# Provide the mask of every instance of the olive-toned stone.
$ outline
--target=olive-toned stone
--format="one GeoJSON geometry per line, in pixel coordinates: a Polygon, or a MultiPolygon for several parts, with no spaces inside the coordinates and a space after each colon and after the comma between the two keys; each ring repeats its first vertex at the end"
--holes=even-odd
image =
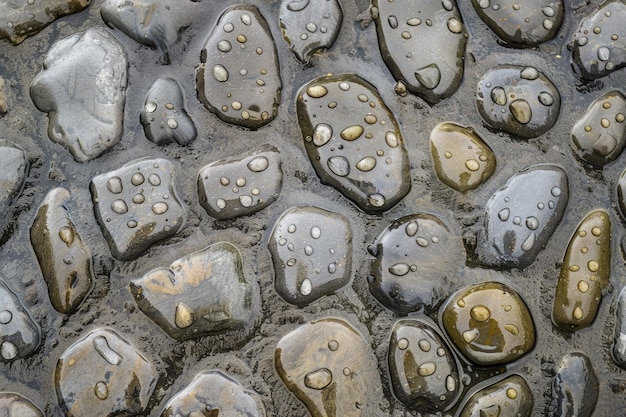
{"type": "Polygon", "coordinates": [[[595,210],[587,215],[581,222],[574,233],[567,248],[556,289],[552,313],[552,320],[560,328],[567,331],[576,331],[591,325],[595,318],[602,296],[602,291],[609,283],[611,264],[611,223],[608,212],[601,210],[595,210]]]}
{"type": "Polygon", "coordinates": [[[574,352],[566,355],[562,360],[560,366],[552,384],[552,401],[547,414],[548,417],[591,417],[595,408],[598,399],[599,383],[591,363],[586,355],[578,352],[574,352]]]}
{"type": "Polygon", "coordinates": [[[324,318],[301,326],[283,337],[279,342],[275,351],[274,362],[278,375],[290,391],[302,402],[313,417],[329,417],[340,416],[347,417],[374,416],[380,414],[379,403],[382,398],[382,388],[376,360],[370,345],[356,329],[343,319],[333,318],[324,318]]]}
{"type": "Polygon", "coordinates": [[[30,313],[20,300],[17,294],[0,278],[0,362],[8,362],[26,357],[35,352],[39,347],[41,340],[41,330],[38,324],[34,320],[30,313]]]}
{"type": "Polygon", "coordinates": [[[0,392],[0,416],[7,417],[43,417],[43,414],[39,408],[26,398],[19,394],[7,392],[0,392]]]}
{"type": "Polygon", "coordinates": [[[476,188],[492,176],[496,167],[496,159],[492,150],[471,127],[465,127],[454,123],[444,122],[435,127],[430,136],[430,145],[436,173],[440,181],[452,188],[463,193],[476,188]]]}
{"type": "Polygon", "coordinates": [[[532,393],[525,380],[520,375],[512,375],[475,393],[464,405],[458,417],[531,417],[533,406],[534,401],[532,393]]]}
{"type": "Polygon", "coordinates": [[[626,286],[620,292],[617,298],[615,309],[615,324],[612,348],[611,350],[613,358],[617,365],[626,371],[626,286]]]}
{"type": "Polygon", "coordinates": [[[443,308],[442,320],[444,328],[454,344],[469,361],[481,366],[486,366],[506,364],[514,361],[526,354],[532,349],[535,343],[535,332],[533,319],[527,306],[517,292],[505,284],[494,282],[486,282],[463,289],[450,297],[443,308]]]}

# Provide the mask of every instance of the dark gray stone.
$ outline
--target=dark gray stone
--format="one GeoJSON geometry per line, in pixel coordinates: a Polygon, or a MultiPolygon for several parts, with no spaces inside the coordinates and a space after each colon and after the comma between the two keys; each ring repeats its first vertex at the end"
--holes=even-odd
{"type": "Polygon", "coordinates": [[[532,393],[525,380],[520,375],[512,375],[475,393],[464,405],[458,417],[531,417],[533,406],[534,401],[532,393]]]}
{"type": "Polygon", "coordinates": [[[552,384],[552,401],[547,414],[548,417],[591,417],[595,408],[598,399],[599,383],[589,358],[582,353],[574,352],[566,355],[562,360],[560,366],[552,384]]]}
{"type": "Polygon", "coordinates": [[[16,293],[0,278],[0,362],[8,362],[20,359],[28,356],[35,352],[39,347],[41,339],[41,331],[39,326],[34,320],[30,313],[22,303],[16,293]]]}
{"type": "Polygon", "coordinates": [[[618,296],[615,309],[615,324],[612,348],[612,355],[614,360],[622,369],[626,370],[626,287],[623,287],[618,296]]]}

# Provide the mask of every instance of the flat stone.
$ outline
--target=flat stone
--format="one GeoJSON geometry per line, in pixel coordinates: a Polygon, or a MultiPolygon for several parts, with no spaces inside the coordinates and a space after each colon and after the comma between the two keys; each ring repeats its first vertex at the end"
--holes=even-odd
{"type": "Polygon", "coordinates": [[[371,275],[368,279],[370,292],[383,305],[396,313],[405,314],[420,310],[425,307],[433,307],[443,299],[449,291],[459,269],[463,268],[465,254],[460,240],[441,219],[431,214],[419,213],[400,218],[389,225],[377,239],[375,244],[367,248],[375,258],[371,264],[371,275]]]}
{"type": "Polygon", "coordinates": [[[182,416],[199,417],[203,416],[212,417],[217,417],[222,415],[230,417],[264,417],[265,413],[263,405],[258,396],[254,391],[244,388],[238,381],[218,370],[200,372],[187,387],[173,397],[166,405],[160,417],[182,416]]]}
{"type": "Polygon", "coordinates": [[[343,18],[341,7],[337,0],[283,0],[280,7],[279,21],[283,36],[290,49],[302,63],[308,63],[313,55],[323,49],[329,49],[334,43],[340,30],[343,18]]]}
{"type": "Polygon", "coordinates": [[[129,260],[138,256],[159,241],[174,235],[184,225],[186,217],[185,211],[177,195],[173,179],[173,166],[168,160],[157,158],[142,158],[128,163],[121,168],[95,177],[91,180],[90,189],[97,219],[114,257],[120,260],[129,260]]]}
{"type": "Polygon", "coordinates": [[[127,341],[112,329],[102,328],[91,332],[86,336],[73,344],[62,354],[57,363],[55,378],[55,385],[60,404],[68,417],[127,415],[135,415],[143,413],[153,392],[159,376],[153,365],[127,341]]]}
{"type": "Polygon", "coordinates": [[[280,153],[274,146],[266,144],[248,152],[213,162],[200,169],[197,180],[198,191],[200,204],[210,216],[221,220],[250,215],[272,204],[280,194],[283,176],[280,153]]]}
{"type": "Polygon", "coordinates": [[[367,213],[376,213],[388,210],[400,201],[410,190],[410,164],[400,128],[394,116],[383,101],[375,87],[353,73],[333,76],[324,76],[310,82],[301,88],[297,96],[297,113],[306,151],[317,174],[324,184],[331,185],[367,213]]]}
{"type": "Polygon", "coordinates": [[[625,220],[626,218],[626,168],[620,176],[618,181],[617,190],[617,196],[618,204],[620,211],[620,213],[625,220]]]}
{"type": "Polygon", "coordinates": [[[6,97],[5,92],[5,87],[6,83],[4,79],[0,76],[0,118],[2,118],[8,111],[8,106],[6,97]]]}
{"type": "Polygon", "coordinates": [[[617,297],[615,312],[615,324],[613,340],[611,352],[615,363],[623,369],[626,370],[626,287],[623,287],[617,297]]]}
{"type": "Polygon", "coordinates": [[[485,232],[480,234],[477,253],[482,264],[498,268],[515,268],[522,269],[532,264],[539,253],[546,245],[562,218],[568,203],[569,185],[566,172],[559,166],[548,164],[537,164],[524,169],[510,178],[506,184],[495,192],[487,203],[485,215],[485,232]]]}
{"type": "Polygon", "coordinates": [[[284,212],[274,226],[268,245],[273,261],[275,273],[275,287],[280,296],[289,303],[300,306],[307,305],[324,296],[339,290],[350,282],[352,259],[352,231],[349,221],[345,216],[315,207],[293,207],[284,212]]]}
{"type": "Polygon", "coordinates": [[[534,401],[532,393],[526,382],[521,376],[514,374],[494,384],[480,390],[474,394],[464,405],[458,417],[531,417],[533,406],[534,401]]]}
{"type": "Polygon", "coordinates": [[[183,340],[222,333],[244,327],[252,316],[251,289],[243,274],[241,253],[237,247],[227,242],[221,242],[174,261],[168,268],[160,268],[150,271],[141,278],[131,282],[130,291],[142,312],[157,324],[171,337],[178,340],[183,340]]]}
{"type": "Polygon", "coordinates": [[[343,319],[333,318],[323,318],[303,325],[286,335],[279,341],[275,351],[274,364],[279,377],[287,387],[305,406],[312,417],[331,417],[335,416],[354,417],[380,415],[379,403],[382,398],[382,388],[376,360],[370,345],[356,329],[343,319]]]}
{"type": "Polygon", "coordinates": [[[4,417],[43,417],[43,412],[29,400],[21,395],[16,393],[4,392],[0,392],[0,414],[4,417]]]}
{"type": "Polygon", "coordinates": [[[425,0],[413,0],[401,2],[391,2],[384,0],[373,0],[373,6],[377,11],[375,18],[379,46],[383,59],[396,80],[410,92],[421,97],[430,104],[435,104],[455,93],[459,87],[464,73],[464,59],[468,35],[455,0],[447,0],[443,2],[436,2],[425,0]]]}
{"type": "Polygon", "coordinates": [[[223,121],[229,123],[255,130],[272,121],[277,115],[282,85],[276,47],[268,24],[255,6],[249,5],[235,5],[226,9],[221,15],[211,33],[204,43],[201,52],[201,63],[196,71],[196,86],[198,98],[206,108],[223,121]]]}
{"type": "Polygon", "coordinates": [[[437,125],[430,135],[430,147],[436,173],[440,181],[457,191],[464,193],[476,188],[488,180],[493,174],[496,167],[496,159],[492,150],[471,127],[465,127],[454,123],[447,122],[437,125]]]}
{"type": "Polygon", "coordinates": [[[533,67],[528,67],[508,65],[499,65],[490,70],[479,82],[477,93],[477,104],[478,110],[485,123],[494,129],[525,139],[538,137],[550,130],[557,121],[560,111],[560,95],[554,84],[542,73],[533,67]]]}
{"type": "Polygon", "coordinates": [[[30,166],[25,154],[22,148],[6,140],[0,140],[0,167],[3,167],[0,171],[0,235],[4,228],[9,207],[22,191],[30,166]]]}
{"type": "Polygon", "coordinates": [[[584,161],[601,167],[617,159],[621,154],[626,144],[626,97],[618,91],[612,91],[595,100],[588,108],[586,113],[575,124],[571,132],[571,142],[572,148],[578,157],[584,161]]]}
{"type": "Polygon", "coordinates": [[[459,371],[457,360],[450,348],[436,329],[435,325],[423,319],[409,319],[396,322],[391,334],[388,358],[390,377],[394,394],[406,406],[420,411],[432,413],[446,411],[452,407],[460,396],[461,386],[459,371]]]}
{"type": "Polygon", "coordinates": [[[38,211],[30,231],[31,242],[47,286],[51,302],[55,309],[61,313],[68,314],[75,312],[91,290],[93,285],[92,261],[90,252],[84,243],[69,213],[70,192],[64,188],[55,188],[46,195],[38,211]]]}
{"type": "Polygon", "coordinates": [[[144,106],[140,114],[140,120],[147,138],[158,145],[165,145],[171,143],[176,143],[182,146],[191,144],[198,135],[193,121],[187,112],[182,89],[176,81],[170,78],[159,78],[154,83],[146,95],[144,106]]]}
{"type": "Polygon", "coordinates": [[[496,282],[486,282],[465,288],[450,297],[443,308],[442,323],[448,335],[454,344],[467,359],[478,366],[490,366],[508,364],[527,354],[533,347],[535,343],[535,332],[533,319],[528,308],[516,291],[506,285],[496,282]]]}
{"type": "Polygon", "coordinates": [[[576,331],[590,326],[595,319],[602,297],[602,291],[608,286],[611,270],[611,221],[608,213],[603,210],[595,210],[590,213],[581,221],[573,235],[566,251],[555,293],[552,314],[552,320],[560,328],[567,331],[576,331]]]}
{"type": "Polygon", "coordinates": [[[96,158],[119,142],[122,135],[127,81],[127,59],[123,47],[116,38],[103,28],[90,28],[88,30],[57,41],[48,52],[44,60],[43,70],[35,77],[30,88],[30,94],[33,102],[39,110],[48,114],[48,138],[69,150],[76,161],[83,162],[96,158]]]}
{"type": "Polygon", "coordinates": [[[566,355],[562,360],[560,366],[552,384],[552,402],[547,414],[548,417],[591,417],[595,408],[598,399],[599,383],[590,361],[583,353],[574,352],[566,355]]]}
{"type": "Polygon", "coordinates": [[[34,353],[39,347],[41,339],[41,330],[38,324],[34,320],[30,313],[20,300],[17,294],[0,278],[0,362],[8,362],[20,359],[28,356],[34,353]]]}

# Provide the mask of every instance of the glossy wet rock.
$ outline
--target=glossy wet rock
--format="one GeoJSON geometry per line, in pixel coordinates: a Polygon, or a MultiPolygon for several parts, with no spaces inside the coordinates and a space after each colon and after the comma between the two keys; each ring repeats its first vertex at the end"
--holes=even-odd
{"type": "Polygon", "coordinates": [[[606,1],[595,11],[581,22],[580,26],[568,48],[572,50],[572,68],[577,75],[587,80],[591,80],[604,77],[617,70],[626,66],[626,26],[623,22],[626,18],[626,5],[622,0],[606,1]]]}
{"type": "Polygon", "coordinates": [[[520,375],[512,375],[475,393],[465,404],[460,412],[459,417],[530,417],[532,414],[533,402],[534,402],[532,393],[525,380],[520,375]]]}
{"type": "Polygon", "coordinates": [[[440,181],[452,188],[463,193],[476,188],[489,179],[494,173],[496,166],[496,159],[492,150],[471,127],[465,127],[454,123],[447,122],[437,125],[430,135],[430,147],[436,173],[440,181]]]}
{"type": "Polygon", "coordinates": [[[140,309],[152,320],[156,323],[171,337],[180,340],[220,333],[241,328],[248,322],[252,314],[251,287],[243,275],[241,253],[237,247],[227,242],[221,242],[189,255],[175,261],[167,268],[160,268],[150,271],[141,278],[131,282],[130,290],[140,309]]]}
{"type": "Polygon", "coordinates": [[[480,366],[488,366],[506,364],[514,361],[527,354],[533,347],[535,343],[535,332],[533,320],[528,308],[517,292],[506,285],[495,282],[486,282],[463,289],[450,297],[443,308],[442,323],[448,335],[454,344],[468,360],[480,366]]]}
{"type": "Polygon", "coordinates": [[[544,74],[533,67],[528,67],[508,65],[500,65],[490,70],[479,82],[477,94],[477,104],[478,110],[485,123],[492,128],[523,138],[532,138],[540,136],[550,130],[557,120],[560,112],[560,95],[556,87],[544,74]]]}
{"type": "Polygon", "coordinates": [[[6,140],[0,140],[0,170],[0,236],[5,223],[9,207],[22,190],[29,170],[29,163],[23,150],[18,146],[6,140]]]}
{"type": "Polygon", "coordinates": [[[5,0],[0,3],[2,10],[0,17],[0,39],[6,39],[16,45],[21,43],[28,37],[35,35],[42,30],[49,24],[55,20],[64,16],[82,11],[90,4],[90,0],[59,0],[15,1],[5,0]]]}
{"type": "Polygon", "coordinates": [[[618,158],[626,145],[626,98],[618,91],[612,91],[595,100],[589,107],[583,117],[576,122],[571,132],[571,145],[577,156],[584,161],[601,167],[618,158]]]}
{"type": "Polygon", "coordinates": [[[484,265],[499,268],[515,268],[522,269],[533,263],[537,255],[546,245],[562,218],[568,203],[569,193],[569,184],[566,172],[559,166],[547,164],[537,164],[524,169],[509,179],[505,185],[494,193],[487,203],[485,215],[485,230],[479,237],[477,252],[480,260],[484,265]]]}
{"type": "Polygon", "coordinates": [[[73,344],[62,354],[57,363],[55,377],[55,385],[60,404],[68,417],[127,415],[136,415],[141,413],[146,407],[157,382],[158,374],[153,365],[127,341],[113,330],[104,328],[95,330],[73,344]]]}
{"type": "Polygon", "coordinates": [[[411,92],[421,97],[429,103],[434,104],[454,94],[459,87],[464,73],[464,58],[468,35],[465,29],[461,15],[454,0],[447,0],[442,2],[419,0],[413,0],[406,2],[390,2],[386,0],[374,0],[373,5],[377,13],[375,15],[379,46],[383,59],[398,83],[411,92]]]}
{"type": "Polygon", "coordinates": [[[393,391],[396,397],[408,407],[425,412],[445,411],[452,407],[460,394],[461,382],[457,361],[452,351],[434,326],[423,320],[400,320],[395,324],[391,334],[388,356],[389,369],[393,391]]]}
{"type": "Polygon", "coordinates": [[[562,0],[535,0],[529,1],[507,0],[471,0],[474,8],[483,21],[509,46],[520,47],[532,47],[554,38],[558,32],[564,17],[564,6],[562,0]]]}
{"type": "Polygon", "coordinates": [[[427,307],[432,307],[446,297],[459,269],[464,266],[464,252],[459,238],[453,234],[445,223],[433,214],[419,213],[403,217],[395,221],[383,231],[374,244],[367,249],[375,257],[371,265],[371,275],[368,279],[370,292],[386,307],[395,312],[405,314],[427,307]]]}
{"type": "Polygon", "coordinates": [[[4,417],[43,417],[43,415],[39,408],[26,398],[19,394],[7,392],[0,392],[0,414],[4,417]]]}
{"type": "Polygon", "coordinates": [[[177,196],[173,179],[173,165],[168,160],[157,158],[144,158],[130,162],[117,170],[93,177],[90,186],[91,194],[97,219],[114,257],[120,260],[130,260],[140,255],[156,242],[174,235],[184,224],[186,217],[185,211],[177,196]]]}
{"type": "Polygon", "coordinates": [[[69,206],[71,196],[69,191],[64,188],[55,188],[48,193],[41,204],[30,231],[31,242],[47,286],[51,302],[56,310],[65,314],[71,314],[77,309],[91,290],[93,283],[91,254],[82,239],[70,215],[69,206]]]}
{"type": "Polygon", "coordinates": [[[358,331],[343,319],[333,318],[326,318],[305,324],[284,336],[278,343],[274,357],[274,364],[279,377],[291,392],[302,402],[313,417],[326,417],[341,416],[350,417],[378,415],[381,411],[378,406],[382,396],[382,389],[376,359],[369,344],[358,331]]]}
{"type": "Polygon", "coordinates": [[[618,204],[622,217],[626,220],[626,168],[621,174],[618,181],[617,190],[617,196],[618,204]]]}
{"type": "Polygon", "coordinates": [[[280,153],[275,147],[267,144],[248,152],[213,162],[200,169],[197,180],[198,191],[200,203],[210,216],[219,219],[229,219],[241,216],[250,215],[272,204],[279,196],[281,189],[283,176],[280,153]]]}
{"type": "Polygon", "coordinates": [[[83,162],[96,158],[119,142],[122,134],[127,81],[127,63],[125,51],[119,41],[103,28],[90,28],[88,30],[57,41],[47,53],[43,63],[43,69],[33,81],[30,87],[30,94],[33,102],[39,110],[48,114],[48,138],[69,150],[76,161],[83,162]]]}
{"type": "Polygon", "coordinates": [[[282,85],[276,47],[268,24],[255,6],[247,5],[234,5],[225,10],[221,15],[211,33],[203,45],[201,53],[201,63],[196,72],[196,86],[198,98],[207,109],[225,122],[245,127],[249,129],[258,129],[273,120],[277,115],[282,85]]]}
{"type": "Polygon", "coordinates": [[[0,76],[0,118],[2,118],[8,111],[8,106],[6,97],[5,92],[6,81],[0,76]]]}
{"type": "Polygon", "coordinates": [[[626,286],[618,293],[615,309],[615,323],[612,347],[612,356],[616,364],[620,366],[622,369],[626,370],[626,286]]]}
{"type": "Polygon", "coordinates": [[[140,120],[147,138],[158,145],[165,145],[169,143],[176,143],[182,146],[188,145],[194,141],[197,135],[196,127],[187,112],[182,89],[176,81],[170,78],[158,78],[147,93],[143,108],[140,114],[140,120]]]}
{"type": "Polygon", "coordinates": [[[356,75],[344,74],[336,76],[327,76],[316,79],[302,87],[297,96],[297,114],[307,153],[316,172],[323,183],[333,186],[365,212],[374,213],[385,211],[397,204],[410,190],[410,177],[408,156],[398,123],[379,95],[375,87],[356,75]]]}
{"type": "Polygon", "coordinates": [[[263,405],[255,392],[242,386],[238,381],[218,370],[211,370],[199,373],[187,387],[172,398],[166,405],[160,417],[193,416],[204,416],[217,417],[222,415],[230,417],[264,417],[265,413],[263,405]]]}
{"type": "Polygon", "coordinates": [[[290,49],[301,62],[308,63],[313,55],[321,49],[329,49],[334,43],[340,31],[343,15],[340,5],[337,0],[283,0],[281,6],[279,20],[284,39],[288,44],[290,49]]]}
{"type": "Polygon", "coordinates": [[[39,347],[41,338],[41,331],[39,326],[34,320],[30,313],[22,303],[15,292],[0,278],[0,362],[7,362],[17,360],[28,356],[34,353],[39,347]]]}
{"type": "Polygon", "coordinates": [[[591,417],[597,402],[598,396],[599,384],[591,363],[587,357],[583,353],[575,352],[566,355],[562,360],[560,366],[552,384],[552,401],[547,414],[548,417],[591,417]]]}
{"type": "Polygon", "coordinates": [[[580,223],[571,239],[564,257],[553,303],[552,320],[560,328],[567,331],[576,331],[591,325],[595,318],[602,296],[602,291],[608,286],[611,270],[611,223],[608,213],[603,210],[597,210],[588,214],[580,223]]]}
{"type": "Polygon", "coordinates": [[[268,246],[273,260],[275,275],[275,289],[285,301],[300,306],[307,305],[323,296],[337,291],[349,283],[351,274],[352,258],[352,232],[350,224],[345,216],[315,207],[293,207],[282,214],[274,226],[268,246]]]}

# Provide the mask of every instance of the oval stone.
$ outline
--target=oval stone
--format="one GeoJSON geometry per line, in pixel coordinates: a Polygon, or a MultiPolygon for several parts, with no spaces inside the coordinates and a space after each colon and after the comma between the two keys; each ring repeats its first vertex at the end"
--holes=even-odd
{"type": "Polygon", "coordinates": [[[0,278],[0,363],[14,361],[28,356],[32,354],[38,349],[41,342],[41,331],[40,327],[34,320],[31,314],[13,290],[0,278]]]}
{"type": "Polygon", "coordinates": [[[2,392],[0,395],[0,415],[7,417],[43,417],[43,414],[40,409],[36,406],[28,399],[19,394],[8,392],[2,392]]]}
{"type": "Polygon", "coordinates": [[[547,414],[548,417],[591,417],[595,408],[598,399],[599,383],[590,361],[583,353],[578,352],[574,352],[566,355],[562,360],[560,366],[552,384],[552,401],[547,414]]]}
{"type": "Polygon", "coordinates": [[[526,382],[521,376],[514,374],[494,384],[480,390],[472,395],[470,399],[463,405],[459,417],[530,417],[532,412],[534,400],[532,393],[526,382]]]}
{"type": "Polygon", "coordinates": [[[618,296],[615,309],[615,324],[612,348],[612,355],[615,363],[623,369],[626,370],[626,287],[623,287],[618,296]]]}

